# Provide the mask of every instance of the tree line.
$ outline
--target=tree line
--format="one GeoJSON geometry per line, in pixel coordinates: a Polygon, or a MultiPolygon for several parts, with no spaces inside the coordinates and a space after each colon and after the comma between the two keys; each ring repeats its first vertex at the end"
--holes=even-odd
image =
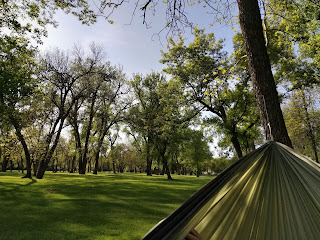
{"type": "MultiPolygon", "coordinates": [[[[86,3],[75,6],[68,2],[64,5],[50,1],[44,5],[37,4],[15,5],[9,1],[2,3],[2,29],[11,29],[11,34],[1,33],[0,41],[1,55],[0,110],[2,171],[13,167],[13,158],[20,169],[26,169],[26,177],[42,178],[47,170],[77,171],[81,174],[91,171],[95,174],[103,170],[118,172],[129,171],[143,171],[149,175],[161,172],[171,179],[171,172],[183,173],[193,172],[199,176],[203,172],[215,171],[216,165],[209,150],[207,133],[211,131],[211,137],[218,137],[219,146],[233,150],[237,159],[263,142],[262,131],[266,134],[268,140],[280,141],[301,151],[318,162],[319,136],[318,76],[319,62],[318,42],[319,34],[319,17],[313,1],[303,1],[286,2],[268,1],[263,3],[263,22],[256,0],[238,0],[241,32],[237,32],[234,37],[234,52],[228,53],[223,51],[223,41],[215,38],[213,33],[207,33],[202,29],[194,28],[194,40],[189,44],[180,33],[177,38],[169,38],[167,51],[162,52],[163,73],[135,74],[131,79],[125,75],[124,70],[104,60],[104,50],[97,44],[91,44],[87,52],[77,45],[70,53],[57,49],[40,54],[28,39],[29,35],[41,42],[47,24],[55,24],[49,16],[54,13],[54,9],[60,8],[75,15],[86,24],[93,23],[97,17],[86,3]],[[38,29],[28,23],[24,25],[14,18],[20,13],[33,21],[38,20],[38,29]],[[119,132],[124,132],[131,140],[130,144],[118,144],[119,132]],[[72,11],[73,7],[82,8],[82,12],[72,11]],[[283,115],[279,102],[283,103],[283,115]],[[279,97],[276,87],[281,90],[279,97]]],[[[184,10],[183,5],[170,5],[180,1],[168,1],[168,7],[176,11],[184,10]]],[[[100,10],[120,7],[124,2],[105,4],[100,10]]],[[[146,13],[146,6],[155,2],[149,0],[140,9],[146,13]]],[[[182,20],[173,18],[173,23],[182,20]]],[[[219,159],[222,165],[226,161],[219,159]]],[[[173,30],[178,25],[171,25],[173,30]]]]}

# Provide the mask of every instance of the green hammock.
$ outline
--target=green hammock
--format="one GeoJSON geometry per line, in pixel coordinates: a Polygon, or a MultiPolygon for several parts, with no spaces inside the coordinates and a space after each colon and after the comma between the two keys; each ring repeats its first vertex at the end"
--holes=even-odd
{"type": "Polygon", "coordinates": [[[203,240],[223,239],[228,240],[245,240],[249,239],[264,240],[320,240],[320,165],[297,153],[290,148],[282,144],[274,142],[270,142],[237,161],[197,192],[178,209],[152,229],[143,239],[163,240],[168,239],[184,239],[189,232],[194,229],[200,234],[203,240]]]}

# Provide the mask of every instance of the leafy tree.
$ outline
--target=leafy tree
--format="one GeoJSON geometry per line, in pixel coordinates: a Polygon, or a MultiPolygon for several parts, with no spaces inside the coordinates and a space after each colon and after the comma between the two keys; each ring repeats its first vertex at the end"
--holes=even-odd
{"type": "MultiPolygon", "coordinates": [[[[0,32],[8,32],[8,35],[22,36],[26,36],[29,34],[40,42],[42,36],[47,36],[46,25],[52,25],[57,26],[57,23],[53,17],[57,10],[62,10],[66,13],[70,13],[75,16],[84,24],[90,24],[96,22],[96,14],[88,2],[84,1],[75,1],[71,0],[63,1],[56,1],[26,0],[20,1],[7,0],[3,1],[0,1],[0,32]]],[[[101,1],[101,5],[105,2],[101,1]]]]}
{"type": "Polygon", "coordinates": [[[320,94],[315,91],[310,91],[310,89],[304,89],[302,90],[296,90],[293,95],[290,101],[284,110],[284,115],[291,139],[293,140],[294,147],[303,153],[307,155],[312,156],[315,161],[319,162],[318,154],[319,148],[319,127],[320,123],[319,120],[320,112],[315,99],[317,99],[316,95],[320,94]]]}
{"type": "Polygon", "coordinates": [[[95,125],[97,134],[97,138],[96,145],[94,148],[94,161],[95,163],[94,174],[96,174],[99,167],[99,159],[103,144],[107,135],[112,143],[112,137],[113,133],[111,132],[116,132],[116,135],[118,135],[119,129],[119,123],[125,119],[126,112],[131,105],[131,100],[126,98],[128,94],[127,86],[127,82],[123,73],[121,69],[111,66],[107,64],[108,74],[107,74],[109,78],[106,83],[101,89],[99,104],[97,109],[97,113],[95,119],[95,125]]]}
{"type": "Polygon", "coordinates": [[[88,79],[89,76],[95,74],[95,68],[99,63],[100,60],[99,55],[101,53],[93,51],[92,56],[84,59],[80,58],[77,56],[71,57],[67,54],[57,49],[55,52],[48,52],[43,58],[41,63],[42,67],[39,77],[43,82],[47,96],[45,100],[49,110],[51,113],[47,123],[47,129],[45,144],[45,150],[44,155],[39,165],[36,177],[42,179],[45,172],[56,148],[63,128],[65,125],[65,121],[76,103],[79,99],[83,98],[86,89],[86,85],[83,85],[83,79],[88,79]]]}
{"type": "Polygon", "coordinates": [[[17,145],[17,139],[16,137],[11,135],[6,135],[8,136],[3,136],[0,143],[1,143],[0,149],[1,147],[1,153],[0,157],[2,157],[1,172],[6,172],[10,159],[12,156],[15,150],[18,150],[16,149],[15,149],[17,145]]]}
{"type": "Polygon", "coordinates": [[[257,128],[258,119],[255,113],[254,98],[248,83],[249,77],[245,74],[239,74],[235,76],[230,73],[235,71],[235,68],[230,66],[227,61],[225,52],[222,52],[222,41],[215,42],[214,34],[205,34],[203,30],[195,29],[195,38],[193,42],[186,46],[182,37],[177,43],[171,40],[169,42],[169,49],[168,53],[162,53],[163,59],[160,61],[169,65],[164,71],[172,75],[175,79],[183,84],[191,104],[202,107],[207,111],[215,115],[206,121],[215,125],[220,133],[224,134],[232,143],[239,158],[242,157],[242,150],[240,140],[241,137],[248,133],[248,130],[257,128]],[[237,77],[237,81],[231,81],[232,79],[237,77]]]}
{"type": "Polygon", "coordinates": [[[168,179],[172,179],[168,163],[172,154],[181,141],[183,131],[188,125],[190,120],[195,114],[192,109],[189,108],[183,96],[181,87],[178,82],[173,81],[167,82],[164,77],[157,73],[153,73],[143,77],[137,74],[132,83],[133,88],[136,99],[136,104],[130,109],[129,116],[127,120],[129,126],[129,130],[133,136],[141,136],[144,140],[146,153],[147,173],[151,176],[151,153],[153,148],[157,152],[163,165],[164,171],[167,175],[168,179]]]}
{"type": "Polygon", "coordinates": [[[134,137],[136,145],[139,138],[143,139],[144,143],[144,147],[139,148],[144,150],[144,156],[146,157],[147,173],[148,176],[151,176],[151,171],[152,161],[151,157],[152,145],[152,137],[155,126],[155,119],[158,114],[156,110],[159,106],[159,97],[157,92],[159,85],[166,80],[158,74],[153,73],[144,77],[140,75],[135,75],[133,80],[131,82],[136,104],[130,108],[126,121],[128,126],[127,131],[130,135],[134,137]]]}
{"type": "Polygon", "coordinates": [[[89,69],[89,65],[96,61],[95,66],[92,66],[91,73],[80,79],[79,86],[84,89],[82,97],[76,100],[72,108],[68,117],[68,121],[72,127],[72,134],[75,138],[77,155],[79,164],[79,174],[85,174],[88,161],[88,155],[90,151],[94,155],[93,160],[95,162],[94,175],[99,167],[99,156],[105,137],[114,125],[120,121],[125,111],[129,104],[121,96],[126,93],[126,83],[125,76],[120,68],[111,66],[110,62],[102,63],[102,48],[92,43],[91,50],[94,54],[93,58],[91,57],[84,57],[79,48],[77,51],[77,61],[76,65],[77,71],[83,71],[89,69]]]}
{"type": "MultiPolygon", "coordinates": [[[[319,35],[319,22],[316,18],[316,11],[312,6],[317,4],[310,0],[304,1],[297,0],[291,1],[275,1],[271,0],[266,2],[264,9],[264,19],[263,23],[267,48],[272,66],[276,83],[281,83],[288,88],[293,89],[299,89],[303,86],[311,86],[312,84],[319,83],[319,79],[318,68],[316,58],[316,54],[309,54],[305,51],[317,45],[307,41],[312,37],[319,35]]],[[[316,51],[311,52],[316,53],[316,51]]]]}
{"type": "Polygon", "coordinates": [[[36,95],[35,90],[37,86],[37,82],[33,75],[37,73],[37,65],[34,58],[36,53],[34,49],[30,47],[28,42],[26,39],[17,37],[1,36],[0,41],[0,66],[1,70],[0,75],[0,109],[2,113],[0,121],[11,124],[14,128],[17,136],[23,147],[27,164],[27,173],[25,177],[31,178],[31,163],[29,150],[23,133],[23,129],[27,124],[29,122],[24,120],[27,119],[30,101],[36,95]]]}
{"type": "Polygon", "coordinates": [[[224,170],[231,165],[234,161],[234,159],[220,158],[216,158],[212,160],[211,168],[213,172],[218,174],[224,170]]]}
{"type": "Polygon", "coordinates": [[[197,110],[190,108],[186,100],[183,95],[183,90],[178,82],[172,81],[168,81],[170,82],[165,82],[159,85],[159,88],[156,93],[158,97],[159,101],[158,107],[154,110],[157,114],[154,120],[154,126],[151,139],[154,146],[160,157],[164,170],[169,180],[173,179],[172,178],[170,173],[169,164],[170,156],[175,153],[177,148],[183,139],[185,130],[189,125],[192,118],[198,113],[197,110]]]}
{"type": "Polygon", "coordinates": [[[191,166],[192,167],[196,169],[197,177],[199,177],[204,167],[205,161],[208,160],[210,161],[212,158],[212,153],[210,152],[208,144],[203,135],[203,132],[198,130],[190,130],[186,132],[187,138],[186,142],[184,145],[184,150],[182,154],[182,158],[188,160],[191,166]]]}
{"type": "Polygon", "coordinates": [[[320,58],[319,53],[320,21],[319,8],[320,4],[316,1],[310,0],[277,1],[269,0],[266,5],[266,11],[265,16],[268,23],[267,31],[272,31],[281,39],[281,43],[287,42],[295,45],[301,58],[309,58],[313,59],[315,64],[317,64],[319,70],[319,60],[320,58]]]}

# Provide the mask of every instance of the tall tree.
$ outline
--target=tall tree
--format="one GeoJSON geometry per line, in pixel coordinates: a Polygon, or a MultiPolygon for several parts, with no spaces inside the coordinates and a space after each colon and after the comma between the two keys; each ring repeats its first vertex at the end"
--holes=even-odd
{"type": "Polygon", "coordinates": [[[239,11],[239,20],[244,44],[246,51],[249,69],[258,105],[263,126],[268,139],[280,142],[292,147],[292,144],[287,131],[280,106],[278,94],[272,72],[269,57],[267,52],[266,43],[264,38],[262,24],[260,11],[257,0],[237,0],[239,11]]]}
{"type": "Polygon", "coordinates": [[[172,75],[176,80],[181,82],[188,99],[189,98],[190,104],[201,107],[214,116],[206,121],[213,123],[218,129],[221,134],[225,135],[232,144],[239,158],[242,158],[242,150],[240,138],[252,128],[257,129],[258,125],[258,119],[255,113],[255,108],[253,94],[248,84],[249,79],[247,74],[241,72],[237,73],[235,69],[227,59],[227,54],[222,51],[222,40],[216,41],[213,34],[205,34],[203,30],[195,29],[195,36],[194,41],[187,46],[181,36],[179,42],[169,41],[169,49],[168,53],[162,53],[162,58],[161,62],[167,64],[167,68],[163,70],[172,75]]]}
{"type": "Polygon", "coordinates": [[[121,69],[107,65],[108,79],[105,79],[105,83],[102,87],[99,96],[99,105],[97,109],[97,113],[95,117],[95,125],[97,134],[97,138],[95,146],[93,150],[94,152],[94,169],[93,173],[97,174],[99,167],[99,160],[105,137],[109,135],[112,139],[112,131],[118,131],[118,124],[123,121],[128,110],[131,105],[131,101],[127,98],[128,92],[127,86],[127,82],[123,73],[121,69]]]}
{"type": "Polygon", "coordinates": [[[136,104],[130,111],[128,119],[129,126],[133,134],[138,133],[144,138],[146,149],[147,171],[150,176],[151,172],[151,148],[154,148],[158,154],[163,165],[164,171],[167,175],[168,179],[172,179],[170,172],[169,165],[170,156],[181,140],[183,130],[188,126],[190,120],[196,114],[188,107],[183,94],[183,90],[178,82],[172,81],[166,82],[165,78],[159,74],[153,73],[144,77],[137,75],[132,83],[136,97],[136,104]]]}
{"type": "Polygon", "coordinates": [[[151,171],[152,161],[151,157],[152,143],[152,133],[154,130],[154,122],[157,115],[156,109],[157,109],[159,105],[159,101],[157,93],[158,85],[164,82],[164,78],[162,76],[161,78],[155,74],[151,74],[146,77],[139,75],[135,75],[131,83],[135,99],[136,104],[132,106],[126,119],[127,124],[130,135],[137,139],[137,134],[142,137],[144,142],[144,146],[146,161],[147,169],[147,175],[151,177],[151,171]]]}
{"type": "Polygon", "coordinates": [[[18,37],[1,36],[0,39],[0,64],[1,68],[0,75],[0,105],[1,115],[0,120],[11,124],[14,128],[17,136],[23,147],[27,166],[27,173],[24,177],[31,178],[31,163],[30,154],[23,131],[23,128],[28,124],[27,117],[31,99],[36,96],[35,91],[36,93],[37,82],[34,76],[37,71],[37,65],[34,58],[36,53],[34,49],[31,47],[26,39],[18,37]]]}
{"type": "Polygon", "coordinates": [[[86,87],[85,85],[81,84],[81,80],[86,79],[91,75],[95,73],[95,67],[100,63],[100,52],[92,51],[92,55],[87,58],[80,58],[76,56],[72,58],[69,54],[57,49],[55,52],[48,52],[42,60],[42,68],[39,76],[42,80],[48,92],[46,100],[52,112],[52,113],[48,122],[47,133],[45,143],[45,150],[44,155],[39,165],[36,178],[42,179],[57,146],[66,119],[73,108],[77,101],[83,97],[86,87]]]}

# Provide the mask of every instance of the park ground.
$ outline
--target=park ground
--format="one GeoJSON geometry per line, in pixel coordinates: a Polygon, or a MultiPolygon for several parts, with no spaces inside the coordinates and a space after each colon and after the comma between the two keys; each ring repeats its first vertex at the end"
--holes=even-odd
{"type": "Polygon", "coordinates": [[[0,173],[0,240],[84,240],[141,239],[154,225],[167,216],[177,208],[194,193],[213,178],[209,176],[202,176],[198,178],[194,176],[173,175],[174,181],[168,181],[165,176],[157,175],[150,177],[143,174],[126,173],[122,174],[104,173],[97,175],[88,174],[83,175],[64,173],[46,173],[44,179],[21,179],[22,173],[15,172],[0,173]]]}

